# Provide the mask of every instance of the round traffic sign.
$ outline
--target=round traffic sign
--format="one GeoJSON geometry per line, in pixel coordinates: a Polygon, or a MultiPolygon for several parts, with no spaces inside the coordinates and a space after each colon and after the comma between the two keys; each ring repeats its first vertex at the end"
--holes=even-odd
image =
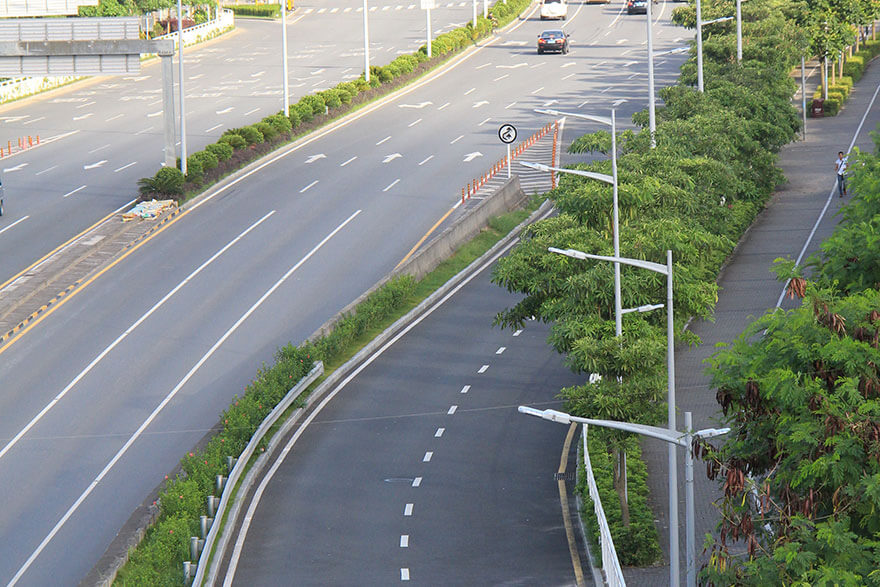
{"type": "Polygon", "coordinates": [[[502,142],[508,144],[513,143],[516,139],[517,133],[516,129],[513,125],[509,124],[503,124],[498,131],[498,136],[502,142]]]}

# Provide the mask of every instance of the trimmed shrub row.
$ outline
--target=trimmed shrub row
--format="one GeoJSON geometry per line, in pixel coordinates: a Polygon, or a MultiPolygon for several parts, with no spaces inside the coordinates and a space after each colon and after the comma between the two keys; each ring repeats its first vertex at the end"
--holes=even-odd
{"type": "MultiPolygon", "coordinates": [[[[867,66],[873,58],[880,54],[880,41],[867,41],[861,44],[862,48],[851,57],[846,58],[842,71],[842,75],[837,78],[836,82],[828,86],[828,97],[824,102],[824,112],[826,116],[836,116],[848,98],[853,84],[861,79],[867,66]]],[[[824,93],[820,84],[813,96],[813,99],[821,99],[824,93]]],[[[812,99],[808,104],[808,109],[812,109],[812,99]]]]}
{"type": "MultiPolygon", "coordinates": [[[[339,321],[330,333],[314,341],[295,346],[288,344],[277,351],[272,366],[259,368],[254,380],[246,386],[241,396],[235,396],[233,402],[221,417],[221,429],[201,450],[190,452],[181,460],[181,472],[173,479],[168,480],[157,501],[160,513],[157,521],[137,548],[132,551],[129,561],[121,570],[115,582],[120,585],[183,585],[182,562],[190,559],[189,548],[190,537],[199,535],[199,517],[207,514],[207,497],[214,493],[216,475],[229,475],[226,457],[240,455],[261,423],[280,401],[310,370],[316,360],[323,360],[325,364],[339,358],[340,354],[369,330],[376,327],[400,308],[414,291],[416,283],[411,276],[402,276],[391,281],[371,295],[350,314],[339,321]]],[[[303,398],[294,403],[297,407],[302,405],[303,398]]]]}
{"type": "Polygon", "coordinates": [[[279,18],[281,14],[281,4],[232,4],[223,6],[223,8],[232,10],[235,16],[270,18],[279,18]]]}
{"type": "MultiPolygon", "coordinates": [[[[161,168],[153,177],[138,180],[141,199],[170,198],[183,202],[189,193],[205,186],[242,167],[252,160],[310,130],[325,121],[325,116],[341,116],[355,103],[366,101],[393,89],[404,77],[414,75],[420,66],[428,60],[426,46],[422,45],[415,53],[401,55],[385,66],[370,66],[370,83],[362,76],[354,80],[339,83],[335,87],[304,96],[295,104],[290,105],[288,118],[280,112],[251,125],[226,131],[217,142],[187,157],[187,173],[185,178],[178,169],[161,168]]],[[[489,18],[478,17],[476,28],[471,21],[465,26],[440,35],[432,41],[432,58],[439,60],[490,34],[495,26],[504,26],[530,5],[530,0],[508,0],[507,4],[500,2],[490,8],[489,18]]],[[[273,6],[280,11],[280,4],[268,5],[228,5],[240,15],[239,9],[262,9],[273,6]]]]}

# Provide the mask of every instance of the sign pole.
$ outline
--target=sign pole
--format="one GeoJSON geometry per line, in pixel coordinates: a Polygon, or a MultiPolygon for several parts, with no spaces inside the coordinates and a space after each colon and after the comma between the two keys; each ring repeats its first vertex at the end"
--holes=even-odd
{"type": "Polygon", "coordinates": [[[510,179],[511,175],[511,149],[510,144],[507,144],[507,178],[510,179]]]}

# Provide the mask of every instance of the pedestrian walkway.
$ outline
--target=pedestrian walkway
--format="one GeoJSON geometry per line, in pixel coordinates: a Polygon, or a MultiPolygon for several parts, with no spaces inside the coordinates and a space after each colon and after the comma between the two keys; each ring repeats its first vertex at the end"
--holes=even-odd
{"type": "MultiPolygon", "coordinates": [[[[853,144],[863,150],[874,150],[869,134],[880,122],[880,109],[874,99],[880,89],[880,62],[874,60],[838,116],[807,120],[806,140],[792,143],[781,151],[779,164],[789,182],[780,187],[741,242],[719,278],[720,291],[713,322],[700,320],[691,324],[690,329],[703,340],[697,348],[679,347],[676,353],[676,387],[679,429],[683,428],[683,412],[692,411],[695,428],[713,427],[721,415],[703,361],[714,353],[716,343],[733,341],[755,318],[779,304],[782,286],[770,269],[777,257],[806,258],[830,235],[838,220],[835,213],[849,201],[837,197],[833,163],[839,151],[849,152],[853,144]]],[[[643,442],[644,456],[647,463],[653,510],[663,550],[668,558],[668,543],[666,447],[661,441],[643,442]]],[[[701,553],[704,535],[714,531],[719,515],[712,502],[720,496],[720,482],[707,480],[703,467],[697,466],[695,474],[697,569],[707,562],[708,556],[701,553]]],[[[668,566],[647,569],[627,569],[624,576],[631,585],[667,585],[668,566]]],[[[683,459],[679,456],[679,511],[681,515],[680,552],[682,557],[681,578],[685,578],[684,557],[685,553],[683,459]]],[[[818,74],[814,71],[814,79],[807,84],[808,97],[818,84],[818,74]]],[[[781,305],[785,308],[796,307],[787,297],[781,305]]]]}

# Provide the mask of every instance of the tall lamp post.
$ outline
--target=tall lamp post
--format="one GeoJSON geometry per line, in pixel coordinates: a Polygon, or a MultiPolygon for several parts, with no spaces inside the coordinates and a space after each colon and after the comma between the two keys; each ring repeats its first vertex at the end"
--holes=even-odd
{"type": "MultiPolygon", "coordinates": [[[[615,110],[611,109],[611,118],[575,113],[562,112],[551,109],[535,109],[536,112],[553,116],[569,116],[599,123],[611,127],[612,145],[612,176],[577,170],[554,168],[550,170],[587,177],[611,184],[613,188],[613,240],[614,256],[620,256],[619,237],[619,217],[616,142],[616,117],[615,110]]],[[[622,335],[620,271],[620,263],[614,263],[614,272],[615,314],[615,331],[617,338],[622,335]]]]}
{"type": "Polygon", "coordinates": [[[183,46],[182,28],[183,30],[181,0],[177,0],[177,13],[178,21],[177,25],[178,55],[179,98],[180,118],[180,134],[181,156],[180,169],[184,177],[187,173],[186,123],[185,116],[184,85],[183,46]]]}
{"type": "Polygon", "coordinates": [[[281,9],[282,17],[281,21],[282,27],[282,65],[283,87],[283,110],[285,117],[289,117],[289,101],[288,65],[286,20],[287,18],[287,4],[288,0],[281,0],[281,9]]]}
{"type": "MultiPolygon", "coordinates": [[[[595,255],[572,249],[560,249],[550,246],[549,251],[582,260],[589,259],[620,263],[653,271],[667,276],[667,373],[668,430],[672,432],[676,430],[674,339],[673,298],[673,271],[671,250],[667,250],[667,261],[665,265],[643,260],[614,256],[595,255]]],[[[674,474],[669,474],[669,522],[670,561],[679,559],[677,485],[674,474]]],[[[677,471],[677,459],[674,445],[669,445],[668,450],[668,469],[672,472],[677,471]]],[[[670,585],[679,585],[679,565],[670,563],[670,585]]]]}
{"type": "Polygon", "coordinates": [[[370,83],[370,68],[369,45],[368,13],[368,4],[367,0],[363,0],[363,18],[364,40],[364,59],[365,81],[370,83]]]}
{"type": "MultiPolygon", "coordinates": [[[[710,438],[728,433],[730,428],[714,429],[692,430],[692,412],[685,412],[685,430],[681,432],[674,429],[669,430],[657,427],[633,423],[608,420],[601,420],[578,417],[551,409],[539,410],[525,406],[518,406],[518,412],[567,425],[573,422],[584,424],[584,428],[592,425],[639,434],[667,442],[670,450],[675,451],[677,445],[686,449],[685,475],[686,479],[686,529],[687,541],[686,578],[688,587],[694,587],[696,583],[696,573],[695,516],[693,478],[693,444],[695,440],[710,438]]],[[[670,556],[670,568],[679,566],[678,556],[674,559],[670,556]]],[[[669,478],[674,480],[677,476],[677,470],[670,469],[669,478]]],[[[670,526],[678,524],[677,514],[675,519],[669,519],[670,526]]],[[[672,576],[669,585],[678,585],[677,581],[672,583],[672,576]]]]}
{"type": "Polygon", "coordinates": [[[654,68],[653,40],[652,29],[652,4],[653,0],[646,0],[647,49],[648,61],[648,83],[649,99],[648,103],[649,115],[649,130],[651,142],[651,148],[656,148],[655,135],[656,126],[655,107],[654,68]]]}

